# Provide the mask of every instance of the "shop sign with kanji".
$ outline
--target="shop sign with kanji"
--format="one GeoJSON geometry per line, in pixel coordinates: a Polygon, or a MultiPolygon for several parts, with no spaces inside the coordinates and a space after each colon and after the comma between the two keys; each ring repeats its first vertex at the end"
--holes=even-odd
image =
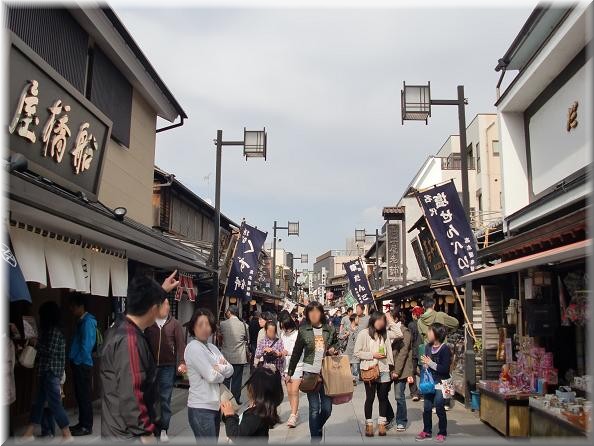
{"type": "Polygon", "coordinates": [[[225,296],[232,296],[243,302],[251,299],[253,287],[258,279],[259,257],[268,234],[250,226],[243,222],[240,228],[240,232],[229,274],[225,291],[225,296]]]}
{"type": "Polygon", "coordinates": [[[359,304],[367,304],[373,302],[373,295],[364,268],[360,259],[355,259],[355,260],[343,263],[349,282],[351,292],[359,304]]]}
{"type": "Polygon", "coordinates": [[[474,271],[477,261],[476,241],[453,181],[451,181],[417,193],[417,198],[422,208],[428,224],[441,251],[445,263],[450,273],[452,279],[456,285],[461,282],[460,278],[464,275],[474,271]]]}
{"type": "Polygon", "coordinates": [[[51,180],[69,190],[76,192],[81,191],[90,199],[96,199],[100,180],[105,150],[110,137],[112,123],[105,115],[16,36],[10,35],[11,44],[9,56],[8,109],[6,127],[10,152],[23,154],[28,159],[28,169],[51,180]]]}

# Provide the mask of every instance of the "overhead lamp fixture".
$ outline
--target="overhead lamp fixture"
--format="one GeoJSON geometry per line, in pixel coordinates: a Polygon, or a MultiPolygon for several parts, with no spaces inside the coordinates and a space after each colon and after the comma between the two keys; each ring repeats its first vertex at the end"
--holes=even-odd
{"type": "Polygon", "coordinates": [[[244,128],[244,155],[246,159],[251,158],[264,158],[266,161],[267,139],[267,134],[265,129],[257,131],[249,131],[244,128]]]}
{"type": "Polygon", "coordinates": [[[119,221],[123,221],[125,216],[127,213],[127,209],[124,207],[116,207],[112,212],[115,218],[119,221]]]}

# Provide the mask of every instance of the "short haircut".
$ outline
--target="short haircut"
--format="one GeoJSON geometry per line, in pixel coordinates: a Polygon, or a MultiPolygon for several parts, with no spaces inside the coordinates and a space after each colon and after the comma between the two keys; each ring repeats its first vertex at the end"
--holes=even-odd
{"type": "Polygon", "coordinates": [[[161,305],[166,296],[165,292],[160,285],[153,279],[144,275],[140,275],[133,278],[128,288],[126,303],[126,308],[127,314],[134,316],[143,316],[155,305],[161,305]]]}
{"type": "Polygon", "coordinates": [[[271,321],[267,321],[264,326],[265,333],[267,331],[269,327],[273,327],[275,329],[275,333],[277,333],[277,326],[275,322],[271,321]]]}
{"type": "Polygon", "coordinates": [[[252,317],[256,318],[260,318],[260,312],[256,310],[252,313],[252,317]]]}
{"type": "Polygon", "coordinates": [[[348,313],[353,312],[353,308],[352,307],[348,307],[350,308],[347,308],[346,312],[348,313]]]}
{"type": "Polygon", "coordinates": [[[80,293],[72,293],[69,299],[69,305],[72,307],[78,307],[83,306],[86,310],[87,304],[87,300],[86,296],[80,293]]]}
{"type": "Polygon", "coordinates": [[[281,314],[283,313],[279,314],[279,324],[281,329],[286,330],[295,330],[297,327],[295,321],[291,316],[290,314],[281,314]]]}
{"type": "Polygon", "coordinates": [[[349,316],[349,320],[352,322],[356,320],[357,318],[358,317],[354,314],[352,314],[349,316]]]}
{"type": "Polygon", "coordinates": [[[239,311],[237,306],[235,305],[230,305],[227,309],[228,312],[235,316],[237,316],[239,315],[239,311]]]}
{"type": "Polygon", "coordinates": [[[425,309],[432,308],[435,306],[435,300],[432,298],[434,297],[426,297],[423,302],[423,306],[425,309]]]}
{"type": "Polygon", "coordinates": [[[433,323],[429,328],[434,334],[435,339],[440,343],[442,343],[445,341],[447,334],[447,329],[444,324],[437,323],[433,323]]]}
{"type": "Polygon", "coordinates": [[[61,311],[59,305],[54,301],[45,301],[39,308],[38,312],[39,316],[40,328],[40,334],[43,335],[47,334],[54,328],[60,328],[61,324],[61,311]]]}
{"type": "Polygon", "coordinates": [[[194,333],[194,328],[199,317],[206,316],[210,326],[213,334],[216,330],[216,324],[215,319],[213,313],[209,309],[205,308],[197,308],[193,314],[189,322],[187,323],[188,327],[187,328],[189,333],[192,337],[196,337],[194,333]]]}
{"type": "Polygon", "coordinates": [[[309,319],[309,314],[312,310],[317,309],[321,314],[320,322],[323,324],[327,324],[326,312],[325,314],[323,306],[320,302],[316,301],[312,301],[305,307],[304,314],[307,323],[311,324],[310,317],[309,319]]]}

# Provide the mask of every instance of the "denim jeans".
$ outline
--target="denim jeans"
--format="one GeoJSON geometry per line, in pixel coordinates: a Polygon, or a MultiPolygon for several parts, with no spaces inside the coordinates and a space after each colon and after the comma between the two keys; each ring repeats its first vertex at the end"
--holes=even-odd
{"type": "Polygon", "coordinates": [[[319,442],[322,438],[323,427],[330,416],[332,412],[332,402],[331,398],[325,395],[323,383],[318,392],[311,392],[307,393],[309,405],[309,424],[310,434],[312,442],[319,442]]]}
{"type": "Polygon", "coordinates": [[[351,370],[353,377],[356,377],[356,379],[360,379],[360,363],[351,363],[351,370]]]}
{"type": "Polygon", "coordinates": [[[240,400],[241,398],[241,390],[243,374],[244,366],[246,364],[232,364],[234,370],[233,374],[230,378],[226,378],[224,381],[225,386],[227,386],[233,395],[237,403],[241,404],[240,400]]]}
{"type": "Polygon", "coordinates": [[[44,410],[45,403],[47,402],[49,410],[51,411],[60,429],[63,429],[69,426],[69,421],[62,404],[60,383],[61,377],[57,377],[52,373],[48,371],[41,371],[39,377],[37,394],[33,404],[30,416],[30,422],[33,424],[41,424],[44,410]]]}
{"type": "Polygon", "coordinates": [[[423,422],[424,426],[423,431],[429,434],[432,434],[432,409],[434,405],[439,422],[438,425],[439,430],[437,434],[447,436],[447,419],[444,405],[445,401],[441,390],[436,389],[434,394],[424,394],[424,401],[423,422]]]}
{"type": "Polygon", "coordinates": [[[159,393],[161,413],[160,429],[167,431],[169,428],[170,420],[172,415],[171,406],[171,399],[176,373],[176,366],[159,366],[157,369],[157,380],[159,387],[159,393]]]}
{"type": "Polygon", "coordinates": [[[212,442],[218,440],[220,428],[221,416],[219,411],[197,408],[192,408],[188,407],[188,417],[190,426],[194,434],[196,441],[203,440],[212,442]]]}
{"type": "Polygon", "coordinates": [[[402,425],[406,427],[408,422],[407,415],[407,408],[405,396],[405,392],[407,384],[407,379],[397,380],[394,384],[397,410],[396,413],[396,421],[397,425],[402,425]]]}
{"type": "Polygon", "coordinates": [[[84,364],[77,365],[71,362],[75,395],[79,411],[79,425],[91,431],[93,427],[93,413],[91,391],[92,372],[93,368],[84,364]]]}
{"type": "Polygon", "coordinates": [[[41,423],[41,437],[55,437],[55,420],[53,415],[51,411],[48,407],[44,407],[41,423]]]}

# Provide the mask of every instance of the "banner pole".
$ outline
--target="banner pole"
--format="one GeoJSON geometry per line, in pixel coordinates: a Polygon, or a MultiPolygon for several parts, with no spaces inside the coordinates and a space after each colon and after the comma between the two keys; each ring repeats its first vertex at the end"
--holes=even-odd
{"type": "MultiPolygon", "coordinates": [[[[369,290],[371,291],[371,296],[376,310],[379,311],[372,288],[368,279],[367,274],[365,274],[365,278],[367,282],[369,290]]],[[[363,262],[363,261],[360,255],[359,257],[359,261],[361,265],[362,266],[367,264],[363,262]]],[[[376,277],[378,277],[378,272],[376,272],[376,277]]],[[[378,252],[376,252],[376,256],[378,256],[378,252]]]]}
{"type": "MultiPolygon", "coordinates": [[[[425,214],[424,208],[420,202],[418,195],[416,195],[417,200],[420,207],[423,212],[425,219],[426,224],[433,238],[436,247],[447,271],[450,282],[454,290],[455,295],[461,307],[466,324],[475,343],[477,342],[476,335],[472,324],[469,319],[464,305],[454,282],[447,263],[444,258],[443,254],[439,245],[436,240],[435,236],[425,214]]],[[[469,298],[472,299],[472,296],[466,296],[465,294],[465,299],[469,298]]]]}
{"type": "MultiPolygon", "coordinates": [[[[220,314],[222,310],[222,307],[225,301],[226,288],[227,288],[228,281],[229,275],[231,271],[231,267],[229,267],[227,271],[227,276],[225,279],[222,297],[220,305],[219,304],[218,314],[220,314]]],[[[232,237],[236,236],[235,246],[233,250],[233,253],[231,259],[231,264],[233,263],[233,259],[234,259],[237,247],[239,240],[239,234],[242,232],[240,231],[236,233],[238,234],[233,233],[231,236],[232,237]]],[[[242,303],[242,307],[243,305],[243,301],[242,303]]]]}

